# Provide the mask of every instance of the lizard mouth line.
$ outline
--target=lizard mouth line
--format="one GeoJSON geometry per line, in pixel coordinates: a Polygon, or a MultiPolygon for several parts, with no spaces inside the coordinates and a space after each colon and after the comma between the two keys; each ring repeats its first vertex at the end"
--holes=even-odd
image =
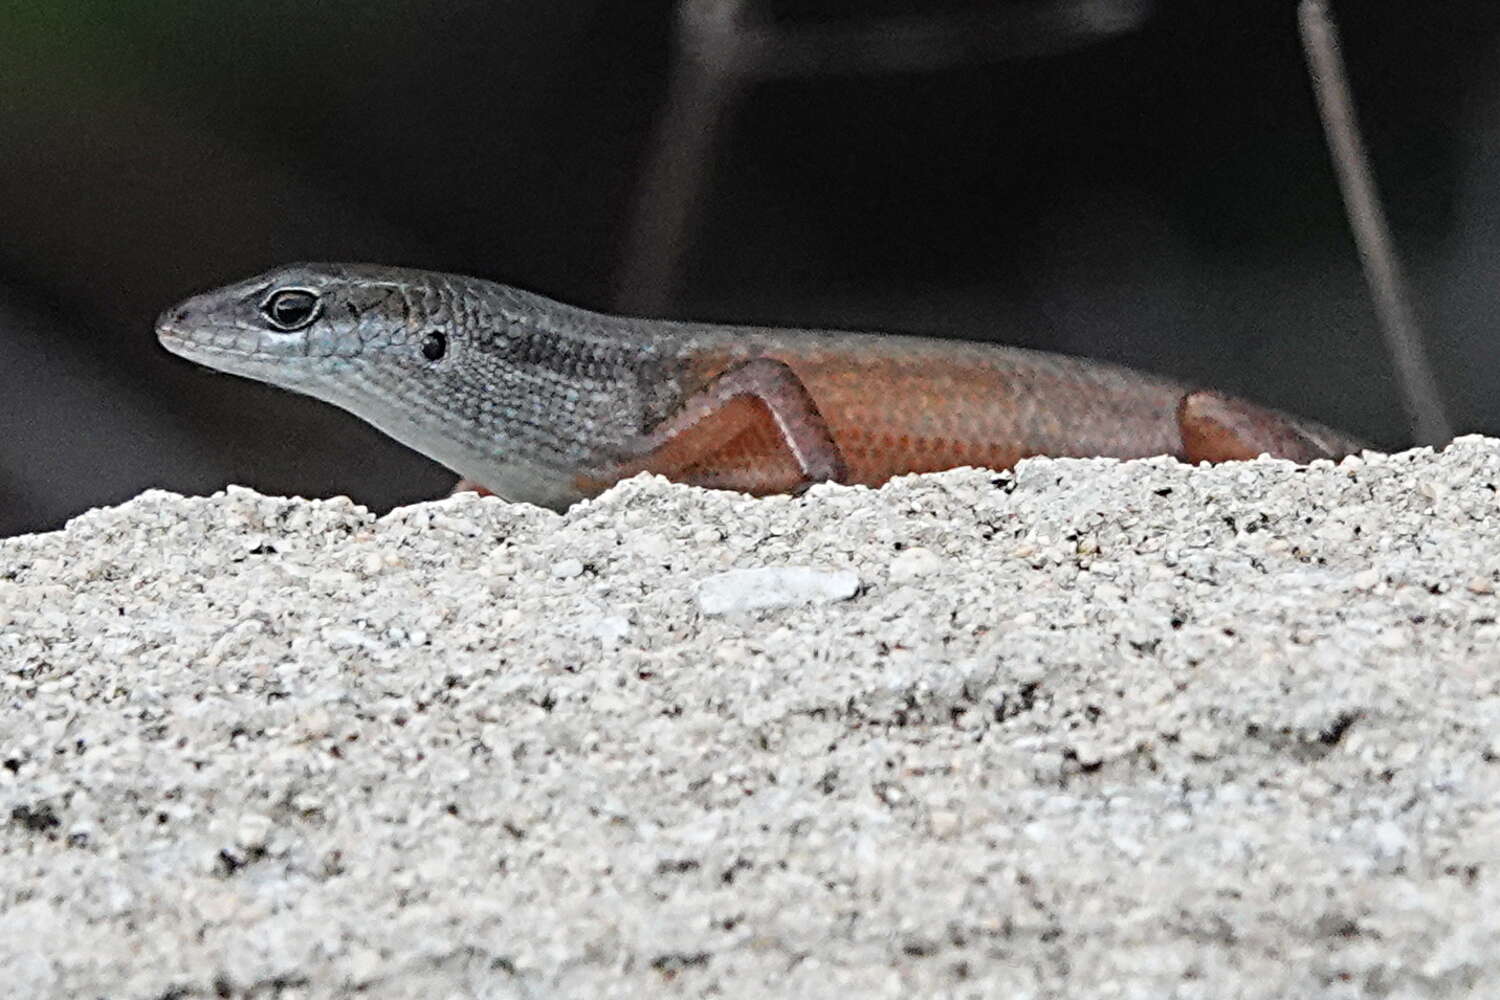
{"type": "Polygon", "coordinates": [[[172,353],[191,359],[209,357],[250,361],[286,361],[287,357],[270,352],[250,351],[205,343],[181,332],[169,325],[163,324],[157,327],[156,331],[159,342],[172,353]]]}
{"type": "Polygon", "coordinates": [[[186,329],[180,318],[174,318],[169,311],[160,316],[155,325],[155,331],[158,341],[172,353],[180,355],[205,350],[206,346],[186,329]]]}
{"type": "Polygon", "coordinates": [[[199,346],[176,329],[164,323],[158,324],[155,331],[159,342],[172,353],[181,356],[186,356],[199,346]]]}

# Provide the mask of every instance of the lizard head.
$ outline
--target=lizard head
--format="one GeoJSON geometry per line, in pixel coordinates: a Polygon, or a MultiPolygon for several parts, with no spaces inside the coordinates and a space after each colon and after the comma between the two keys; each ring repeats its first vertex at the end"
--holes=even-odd
{"type": "Polygon", "coordinates": [[[358,264],[294,264],[188,299],[164,311],[155,326],[160,343],[171,352],[219,370],[319,396],[328,394],[318,390],[347,385],[352,371],[429,372],[448,354],[454,290],[425,272],[358,264]]]}
{"type": "Polygon", "coordinates": [[[510,287],[467,277],[363,264],[295,264],[187,299],[163,312],[155,328],[160,342],[170,352],[220,371],[262,381],[340,406],[418,451],[505,496],[553,506],[564,505],[579,494],[573,471],[594,452],[602,435],[618,440],[637,432],[638,410],[620,404],[623,383],[639,378],[640,362],[619,359],[630,353],[609,318],[568,307],[510,287]]]}

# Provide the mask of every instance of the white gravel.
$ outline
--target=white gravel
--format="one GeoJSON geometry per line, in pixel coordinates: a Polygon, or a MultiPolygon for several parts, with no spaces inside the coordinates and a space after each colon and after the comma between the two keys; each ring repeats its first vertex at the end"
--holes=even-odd
{"type": "Polygon", "coordinates": [[[1161,462],[1030,461],[1012,475],[966,471],[762,502],[637,479],[564,516],[469,496],[373,516],[348,502],[270,499],[242,490],[202,500],[157,493],[76,519],[64,532],[0,542],[0,979],[6,996],[131,998],[766,997],[1450,997],[1500,994],[1500,442],[1466,437],[1448,449],[1298,468],[1268,460],[1209,469],[1161,462]],[[705,613],[705,581],[744,569],[774,569],[779,607],[745,610],[746,591],[705,613]]]}

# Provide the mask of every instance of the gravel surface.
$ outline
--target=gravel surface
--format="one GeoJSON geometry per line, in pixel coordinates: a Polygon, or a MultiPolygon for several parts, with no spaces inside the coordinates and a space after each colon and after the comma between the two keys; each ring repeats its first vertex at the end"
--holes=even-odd
{"type": "Polygon", "coordinates": [[[1027,461],[1013,475],[966,471],[900,480],[880,491],[821,486],[803,498],[758,501],[637,479],[564,516],[473,496],[408,507],[378,520],[350,502],[271,499],[241,489],[203,500],[156,493],[75,519],[65,531],[0,542],[0,979],[8,996],[132,998],[763,997],[1450,997],[1500,994],[1500,442],[1466,437],[1448,449],[1300,467],[1269,461],[1196,469],[1169,461],[1027,461]]]}

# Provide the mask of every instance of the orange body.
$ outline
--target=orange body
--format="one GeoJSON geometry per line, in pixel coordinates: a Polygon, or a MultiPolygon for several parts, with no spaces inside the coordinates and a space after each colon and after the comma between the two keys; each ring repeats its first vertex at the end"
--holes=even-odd
{"type": "MultiPolygon", "coordinates": [[[[702,355],[694,365],[704,384],[749,357],[764,356],[783,362],[805,387],[845,463],[844,482],[876,486],[897,475],[969,466],[1004,469],[1031,455],[1136,457],[1163,454],[1186,457],[1176,411],[1188,389],[1169,381],[1089,361],[988,345],[893,336],[840,335],[823,337],[765,337],[702,355]]],[[[768,406],[743,396],[738,404],[756,409],[738,432],[686,463],[670,460],[643,466],[693,484],[763,493],[784,491],[801,473],[768,406]]]]}

